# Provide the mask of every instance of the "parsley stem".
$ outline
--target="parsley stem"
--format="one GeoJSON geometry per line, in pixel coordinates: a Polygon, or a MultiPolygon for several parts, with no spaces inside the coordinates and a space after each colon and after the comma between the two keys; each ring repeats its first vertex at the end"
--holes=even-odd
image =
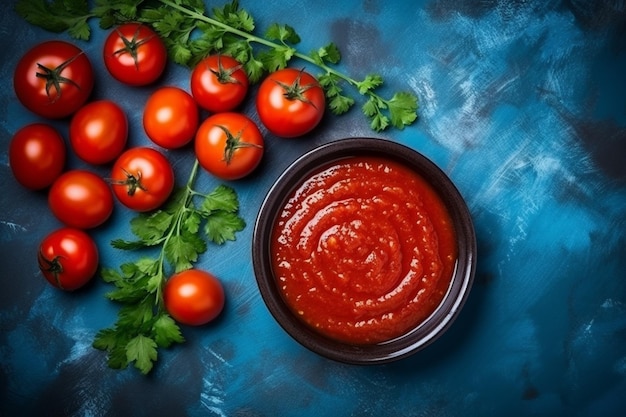
{"type": "Polygon", "coordinates": [[[195,181],[199,168],[199,161],[195,158],[193,167],[187,182],[186,184],[186,188],[191,192],[193,192],[193,185],[195,181]]]}
{"type": "Polygon", "coordinates": [[[225,30],[242,38],[273,48],[279,47],[279,45],[275,43],[241,30],[232,27],[219,21],[209,17],[204,14],[200,13],[177,4],[169,0],[158,0],[162,3],[180,11],[195,19],[200,20],[225,30]]]}
{"type": "Polygon", "coordinates": [[[160,278],[160,282],[157,288],[156,299],[156,303],[160,309],[163,303],[162,288],[166,280],[165,261],[166,263],[165,249],[168,245],[170,240],[173,236],[181,234],[181,224],[184,213],[189,207],[194,194],[193,185],[197,176],[199,168],[199,162],[196,158],[184,190],[185,196],[181,200],[181,204],[176,213],[173,221],[167,233],[162,240],[162,248],[158,260],[158,275],[160,278]]]}

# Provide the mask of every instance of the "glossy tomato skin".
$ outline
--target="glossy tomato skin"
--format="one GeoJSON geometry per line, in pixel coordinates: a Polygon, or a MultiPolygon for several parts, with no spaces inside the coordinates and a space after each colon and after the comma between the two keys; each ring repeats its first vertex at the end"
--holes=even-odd
{"type": "Polygon", "coordinates": [[[167,149],[175,149],[183,146],[190,142],[193,138],[199,123],[199,109],[192,96],[181,88],[170,86],[166,86],[158,89],[150,96],[144,108],[143,121],[144,130],[150,139],[156,144],[167,149]]]}
{"type": "Polygon", "coordinates": [[[9,147],[9,163],[14,176],[19,183],[30,190],[40,190],[48,187],[63,171],[66,160],[66,147],[62,136],[54,127],[41,123],[34,123],[23,127],[14,134],[9,147]]]}
{"type": "Polygon", "coordinates": [[[270,132],[279,137],[290,138],[301,136],[309,132],[319,124],[325,112],[325,94],[318,82],[313,76],[303,71],[290,68],[286,68],[270,74],[264,79],[259,88],[256,100],[256,109],[261,121],[270,132]]]}
{"type": "Polygon", "coordinates": [[[109,100],[99,100],[88,103],[77,111],[72,118],[70,124],[69,137],[71,146],[78,157],[87,162],[95,165],[104,164],[112,161],[119,156],[126,146],[128,134],[128,122],[126,114],[119,105],[109,100]]]}
{"type": "Polygon", "coordinates": [[[84,170],[73,170],[63,173],[52,185],[48,194],[49,207],[54,215],[67,226],[82,229],[89,229],[99,226],[109,218],[113,210],[113,196],[108,184],[100,177],[94,173],[84,170]]]}
{"type": "Polygon", "coordinates": [[[194,98],[200,107],[214,113],[231,111],[238,107],[245,98],[249,87],[249,81],[247,75],[238,61],[231,57],[223,55],[212,55],[205,58],[194,67],[191,77],[191,91],[194,98]]]}
{"type": "Polygon", "coordinates": [[[174,275],[166,282],[163,293],[165,308],[172,317],[180,323],[195,326],[203,325],[215,319],[222,312],[225,302],[225,294],[221,282],[213,275],[205,271],[194,269],[189,269],[174,275]]]}
{"type": "Polygon", "coordinates": [[[99,253],[96,243],[87,233],[79,229],[65,227],[52,232],[43,239],[39,246],[39,250],[37,255],[39,267],[46,280],[55,287],[67,291],[72,291],[82,287],[92,279],[98,269],[99,253]]]}
{"type": "Polygon", "coordinates": [[[103,49],[103,57],[106,68],[113,77],[122,83],[133,86],[143,86],[155,82],[161,75],[166,67],[167,59],[167,51],[162,40],[156,32],[149,27],[140,23],[130,22],[122,24],[110,32],[105,41],[103,49]]]}
{"type": "Polygon", "coordinates": [[[133,210],[143,212],[154,210],[162,205],[168,198],[172,192],[175,184],[175,179],[173,169],[168,159],[160,152],[154,149],[145,147],[130,148],[122,154],[113,165],[110,182],[115,196],[125,206],[133,210]]]}
{"type": "Polygon", "coordinates": [[[203,168],[210,173],[222,179],[229,180],[236,180],[248,175],[260,164],[264,151],[264,140],[260,131],[254,122],[246,116],[239,113],[227,112],[214,114],[206,119],[199,128],[195,140],[195,149],[196,157],[203,168]]]}
{"type": "Polygon", "coordinates": [[[64,118],[74,113],[87,101],[92,91],[94,83],[93,68],[88,58],[80,48],[68,42],[56,40],[39,43],[24,54],[17,63],[14,74],[13,81],[16,94],[21,103],[28,109],[39,116],[54,119],[64,118]]]}

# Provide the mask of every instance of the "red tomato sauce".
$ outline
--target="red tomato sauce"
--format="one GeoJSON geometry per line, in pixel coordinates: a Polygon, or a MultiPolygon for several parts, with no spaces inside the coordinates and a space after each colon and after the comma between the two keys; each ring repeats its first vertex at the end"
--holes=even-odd
{"type": "Polygon", "coordinates": [[[307,324],[321,333],[338,340],[356,344],[373,344],[393,339],[406,333],[427,319],[440,304],[450,285],[457,259],[457,249],[453,224],[446,208],[438,195],[424,179],[400,163],[377,157],[353,157],[338,161],[313,174],[290,196],[274,226],[271,252],[273,269],[286,303],[307,324]]]}

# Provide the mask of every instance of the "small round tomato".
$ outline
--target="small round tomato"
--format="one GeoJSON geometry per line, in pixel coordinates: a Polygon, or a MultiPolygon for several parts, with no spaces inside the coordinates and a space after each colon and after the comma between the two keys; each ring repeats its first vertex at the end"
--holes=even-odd
{"type": "Polygon", "coordinates": [[[212,55],[205,58],[196,65],[192,72],[191,79],[191,91],[194,98],[201,108],[215,113],[231,111],[241,104],[247,94],[249,83],[247,75],[238,61],[231,57],[222,55],[212,55]]]}
{"type": "Polygon", "coordinates": [[[69,137],[71,145],[77,156],[86,162],[93,164],[104,164],[112,161],[119,156],[126,146],[128,134],[128,123],[126,114],[117,104],[109,100],[99,100],[87,104],[77,111],[72,118],[70,124],[69,137]]]}
{"type": "Polygon", "coordinates": [[[249,174],[260,164],[264,151],[264,143],[263,136],[254,122],[243,114],[237,113],[218,113],[209,117],[201,124],[196,135],[195,144],[195,150],[196,156],[201,166],[210,173],[222,179],[233,180],[241,178],[249,174]]]}
{"type": "Polygon", "coordinates": [[[216,318],[222,312],[225,302],[225,294],[221,282],[213,275],[205,271],[193,269],[189,269],[178,273],[169,278],[164,287],[163,295],[165,308],[174,319],[183,324],[196,326],[205,324],[216,318]]]}
{"type": "Polygon", "coordinates": [[[107,69],[114,78],[123,83],[133,86],[142,86],[150,84],[156,81],[165,69],[167,58],[167,51],[163,42],[156,32],[149,27],[139,23],[130,22],[122,24],[109,33],[105,41],[103,49],[104,62],[107,69]]]}
{"type": "Polygon", "coordinates": [[[74,228],[64,227],[51,233],[43,239],[39,247],[38,256],[39,267],[46,280],[53,286],[63,290],[72,291],[81,287],[91,280],[97,271],[99,260],[99,254],[97,246],[93,239],[84,231],[74,228]]]}
{"type": "Polygon", "coordinates": [[[192,140],[197,129],[199,121],[199,109],[192,96],[181,88],[169,86],[158,89],[150,96],[144,108],[143,123],[146,134],[156,144],[164,148],[173,149],[182,147],[192,140]]]}
{"type": "Polygon", "coordinates": [[[40,116],[48,118],[62,118],[71,115],[87,101],[92,91],[94,83],[93,68],[88,58],[80,48],[68,42],[56,40],[39,43],[21,57],[16,66],[13,79],[15,92],[18,98],[27,109],[40,116]]]}
{"type": "Polygon", "coordinates": [[[66,159],[66,147],[63,138],[55,128],[46,124],[35,123],[23,127],[15,133],[9,147],[9,161],[12,172],[18,182],[29,189],[38,190],[48,187],[63,171],[66,159]]]}
{"type": "Polygon", "coordinates": [[[290,68],[285,68],[269,75],[261,84],[258,91],[256,101],[256,107],[261,121],[271,133],[279,137],[290,138],[305,135],[318,125],[322,118],[325,110],[325,93],[316,79],[311,75],[303,71],[290,68]]]}
{"type": "Polygon", "coordinates": [[[110,181],[115,195],[120,202],[130,209],[143,212],[153,210],[162,205],[170,195],[174,187],[175,179],[172,167],[168,159],[159,151],[145,147],[137,147],[125,151],[116,161],[113,166],[110,181]]]}
{"type": "Polygon", "coordinates": [[[48,200],[51,211],[59,220],[68,226],[83,229],[93,228],[102,224],[109,218],[113,210],[113,195],[107,183],[101,178],[92,172],[83,170],[72,170],[61,175],[52,185],[49,191],[48,200]]]}

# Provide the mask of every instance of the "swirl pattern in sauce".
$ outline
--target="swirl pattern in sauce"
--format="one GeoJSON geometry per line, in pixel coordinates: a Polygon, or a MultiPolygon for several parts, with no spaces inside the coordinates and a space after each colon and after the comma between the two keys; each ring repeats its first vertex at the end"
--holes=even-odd
{"type": "Polygon", "coordinates": [[[397,162],[375,157],[352,157],[335,162],[306,179],[287,201],[275,224],[271,249],[274,273],[279,282],[283,297],[292,310],[311,327],[328,336],[348,343],[371,344],[402,336],[428,318],[441,302],[450,285],[455,266],[457,254],[453,225],[444,204],[434,190],[417,174],[397,162]]]}

